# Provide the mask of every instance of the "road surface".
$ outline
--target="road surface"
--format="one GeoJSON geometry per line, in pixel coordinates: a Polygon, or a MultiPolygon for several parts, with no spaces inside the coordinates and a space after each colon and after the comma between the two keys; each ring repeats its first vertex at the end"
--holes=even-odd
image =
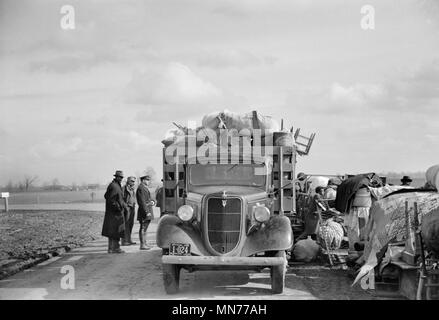
{"type": "MultiPolygon", "coordinates": [[[[161,249],[156,247],[147,251],[140,251],[138,245],[122,247],[126,252],[122,254],[107,254],[107,238],[100,238],[82,247],[58,257],[53,258],[15,275],[0,281],[0,300],[9,299],[111,299],[269,299],[315,299],[319,298],[330,299],[371,299],[366,293],[355,291],[349,287],[350,279],[341,279],[340,275],[332,277],[318,270],[311,273],[296,272],[290,268],[286,276],[286,288],[282,295],[272,295],[270,289],[270,280],[268,268],[262,272],[226,271],[228,272],[209,271],[189,273],[182,269],[180,288],[180,293],[173,295],[166,295],[162,284],[161,249]],[[315,284],[325,284],[324,295],[319,287],[315,288],[315,284]],[[66,281],[67,277],[72,280],[74,272],[74,281],[66,281]]],[[[149,244],[154,245],[157,223],[152,223],[147,240],[149,244]]],[[[138,231],[138,223],[134,229],[138,231]]],[[[134,241],[139,242],[136,235],[134,241]]]]}

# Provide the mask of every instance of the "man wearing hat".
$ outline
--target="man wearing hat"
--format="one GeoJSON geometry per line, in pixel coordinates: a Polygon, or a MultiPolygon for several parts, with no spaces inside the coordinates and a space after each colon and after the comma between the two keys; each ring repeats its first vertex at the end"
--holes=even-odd
{"type": "Polygon", "coordinates": [[[123,235],[122,246],[127,246],[137,244],[131,240],[132,229],[134,222],[135,210],[136,200],[134,187],[136,178],[132,176],[129,176],[125,185],[123,189],[124,193],[124,200],[127,206],[124,212],[125,225],[125,229],[123,235]]]}
{"type": "Polygon", "coordinates": [[[145,175],[140,178],[140,184],[137,189],[136,194],[137,201],[138,205],[137,219],[140,224],[139,234],[140,244],[140,250],[147,250],[151,249],[146,245],[146,236],[148,227],[150,223],[153,218],[153,207],[155,204],[154,200],[152,200],[148,187],[150,180],[150,175],[145,175]]]}
{"type": "Polygon", "coordinates": [[[304,184],[305,179],[306,181],[307,175],[305,173],[301,172],[297,175],[295,186],[296,190],[296,196],[301,192],[305,192],[305,190],[304,186],[301,185],[304,184]]]}
{"type": "Polygon", "coordinates": [[[123,197],[123,192],[121,184],[123,177],[123,172],[118,169],[114,175],[114,180],[109,185],[104,196],[106,200],[104,223],[103,224],[102,235],[109,238],[108,247],[108,253],[123,253],[124,251],[120,249],[119,241],[121,232],[124,230],[124,211],[126,207],[123,197]]]}
{"type": "Polygon", "coordinates": [[[412,181],[412,179],[408,176],[403,176],[403,178],[401,180],[402,183],[401,186],[410,186],[410,185],[412,181]]]}

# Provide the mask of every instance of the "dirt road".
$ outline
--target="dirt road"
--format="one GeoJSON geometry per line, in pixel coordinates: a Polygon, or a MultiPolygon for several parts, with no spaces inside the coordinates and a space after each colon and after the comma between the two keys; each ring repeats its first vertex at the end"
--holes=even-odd
{"type": "MultiPolygon", "coordinates": [[[[350,288],[351,280],[343,273],[320,269],[305,270],[301,268],[288,270],[286,277],[286,289],[282,295],[272,295],[270,291],[270,281],[268,268],[260,273],[236,272],[201,272],[189,273],[182,270],[181,279],[181,291],[178,295],[167,296],[163,289],[161,267],[161,250],[156,247],[148,251],[139,251],[138,246],[123,247],[126,253],[110,255],[106,253],[106,238],[100,238],[83,247],[74,250],[59,257],[53,258],[32,268],[0,281],[0,299],[165,299],[328,299],[372,299],[370,295],[360,289],[350,288]],[[62,288],[61,283],[66,283],[66,276],[72,276],[74,272],[74,289],[62,288]]],[[[154,244],[156,224],[152,223],[147,242],[154,244]]]]}

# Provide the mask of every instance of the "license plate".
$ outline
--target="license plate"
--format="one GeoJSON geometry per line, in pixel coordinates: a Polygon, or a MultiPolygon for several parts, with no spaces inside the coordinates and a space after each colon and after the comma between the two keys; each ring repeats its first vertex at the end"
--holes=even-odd
{"type": "Polygon", "coordinates": [[[176,243],[171,243],[170,246],[169,254],[172,255],[178,255],[182,256],[186,255],[190,255],[190,244],[176,243]]]}

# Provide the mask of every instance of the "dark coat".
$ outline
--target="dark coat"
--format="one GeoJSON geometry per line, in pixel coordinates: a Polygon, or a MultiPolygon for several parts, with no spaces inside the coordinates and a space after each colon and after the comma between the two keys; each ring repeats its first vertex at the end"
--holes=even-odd
{"type": "Polygon", "coordinates": [[[163,205],[163,187],[159,187],[156,192],[156,207],[158,207],[160,208],[160,212],[164,211],[162,207],[163,205]]]}
{"type": "Polygon", "coordinates": [[[337,193],[335,203],[335,209],[343,213],[347,213],[351,206],[355,193],[361,188],[365,186],[379,187],[384,186],[379,176],[374,173],[367,173],[365,174],[359,174],[353,177],[349,178],[345,180],[339,185],[337,189],[337,193]]]}
{"type": "Polygon", "coordinates": [[[151,199],[152,200],[149,189],[143,184],[141,183],[137,189],[136,193],[136,197],[138,205],[137,219],[138,221],[151,220],[153,217],[153,209],[150,203],[151,199]]]}
{"type": "Polygon", "coordinates": [[[121,185],[114,179],[109,185],[106,192],[104,196],[106,200],[105,214],[103,226],[102,231],[102,235],[109,238],[116,239],[120,239],[120,234],[124,229],[124,218],[123,213],[126,207],[126,205],[123,199],[123,193],[121,185]]]}

